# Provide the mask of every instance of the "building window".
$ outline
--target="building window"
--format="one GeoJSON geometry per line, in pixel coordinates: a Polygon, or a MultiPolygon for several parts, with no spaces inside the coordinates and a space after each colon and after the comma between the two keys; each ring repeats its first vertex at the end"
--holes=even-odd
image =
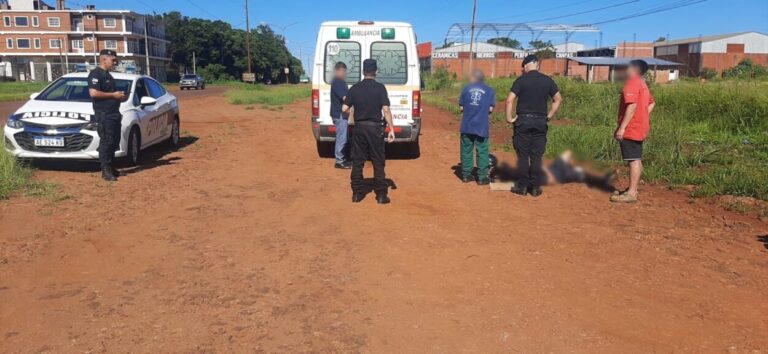
{"type": "Polygon", "coordinates": [[[40,38],[35,38],[34,41],[34,48],[36,49],[40,49],[41,47],[41,42],[40,38]]]}
{"type": "Polygon", "coordinates": [[[17,39],[17,43],[16,41],[17,47],[19,49],[29,49],[30,47],[30,39],[17,39]]]}
{"type": "Polygon", "coordinates": [[[60,40],[58,39],[49,39],[49,47],[52,49],[59,49],[60,47],[60,40]]]}
{"type": "Polygon", "coordinates": [[[6,27],[11,27],[11,18],[9,16],[5,16],[3,19],[4,25],[6,27]]]}
{"type": "Polygon", "coordinates": [[[71,47],[74,49],[84,49],[83,40],[72,40],[71,43],[71,47]]]}
{"type": "Polygon", "coordinates": [[[105,43],[105,48],[108,49],[117,49],[117,40],[106,40],[105,43]]]}
{"type": "Polygon", "coordinates": [[[58,17],[51,17],[47,18],[48,27],[60,27],[60,18],[58,17]]]}
{"type": "Polygon", "coordinates": [[[6,40],[6,47],[10,49],[14,48],[13,47],[13,39],[9,38],[7,39],[6,40]]]}
{"type": "Polygon", "coordinates": [[[27,27],[29,26],[28,17],[24,16],[16,16],[15,18],[14,16],[15,26],[18,27],[27,27]]]}
{"type": "Polygon", "coordinates": [[[39,20],[38,16],[33,16],[32,19],[32,26],[35,27],[39,27],[39,20]]]}
{"type": "Polygon", "coordinates": [[[104,20],[104,27],[109,28],[115,28],[116,26],[116,19],[113,17],[105,17],[104,20]]]}

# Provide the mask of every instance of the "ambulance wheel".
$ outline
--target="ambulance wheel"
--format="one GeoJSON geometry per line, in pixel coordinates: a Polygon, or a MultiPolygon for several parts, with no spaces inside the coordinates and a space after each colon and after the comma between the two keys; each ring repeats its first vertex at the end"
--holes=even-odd
{"type": "Polygon", "coordinates": [[[141,146],[139,130],[137,127],[133,127],[130,132],[128,140],[127,153],[126,157],[127,161],[130,166],[135,166],[140,163],[141,155],[141,146]]]}
{"type": "Polygon", "coordinates": [[[319,157],[324,158],[334,157],[335,155],[335,144],[332,142],[326,142],[318,141],[316,142],[317,146],[317,152],[319,157]]]}

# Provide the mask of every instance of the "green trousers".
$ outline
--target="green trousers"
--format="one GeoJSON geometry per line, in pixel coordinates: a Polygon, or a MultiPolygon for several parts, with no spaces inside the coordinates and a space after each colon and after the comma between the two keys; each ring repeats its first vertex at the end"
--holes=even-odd
{"type": "Polygon", "coordinates": [[[466,177],[471,175],[475,165],[473,159],[473,153],[476,150],[478,172],[478,178],[481,179],[488,178],[489,172],[489,138],[479,136],[472,134],[466,134],[462,133],[460,137],[460,148],[462,175],[466,177]]]}

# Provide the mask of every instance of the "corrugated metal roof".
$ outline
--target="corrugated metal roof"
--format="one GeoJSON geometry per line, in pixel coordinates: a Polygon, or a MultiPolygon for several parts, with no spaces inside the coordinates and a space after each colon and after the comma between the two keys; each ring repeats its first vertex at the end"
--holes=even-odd
{"type": "Polygon", "coordinates": [[[605,66],[625,66],[629,65],[630,61],[637,59],[643,60],[650,66],[680,66],[682,64],[656,58],[627,58],[605,57],[574,57],[569,59],[584,65],[605,66]]]}
{"type": "MultiPolygon", "coordinates": [[[[477,53],[498,52],[524,52],[524,51],[502,46],[487,43],[483,42],[479,42],[474,44],[473,51],[477,53]]],[[[441,52],[445,53],[454,52],[469,52],[470,44],[456,44],[445,48],[435,49],[434,52],[441,52]]]]}
{"type": "Polygon", "coordinates": [[[754,31],[747,31],[745,32],[732,33],[726,34],[714,35],[681,39],[666,41],[654,42],[655,47],[671,45],[675,45],[692,43],[713,41],[742,35],[752,33],[756,33],[768,37],[768,35],[760,32],[754,31]]]}

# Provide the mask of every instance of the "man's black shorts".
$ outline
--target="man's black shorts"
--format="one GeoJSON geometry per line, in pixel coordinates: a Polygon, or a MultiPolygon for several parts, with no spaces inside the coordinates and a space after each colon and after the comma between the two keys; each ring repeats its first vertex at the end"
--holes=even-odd
{"type": "Polygon", "coordinates": [[[629,161],[642,160],[643,150],[643,141],[638,141],[632,140],[624,139],[620,141],[620,147],[623,161],[629,161]]]}

